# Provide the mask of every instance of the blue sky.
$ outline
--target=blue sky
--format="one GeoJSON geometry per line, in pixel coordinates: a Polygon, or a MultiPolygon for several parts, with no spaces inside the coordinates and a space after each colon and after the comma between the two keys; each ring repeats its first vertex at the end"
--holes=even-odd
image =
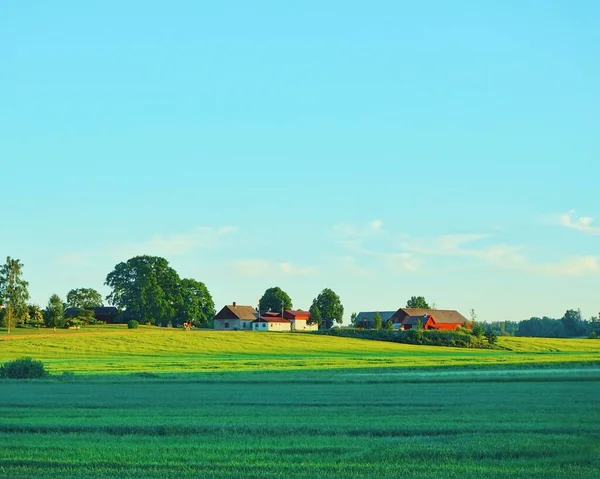
{"type": "Polygon", "coordinates": [[[600,4],[594,1],[418,2],[386,1],[151,1],[55,2],[5,0],[0,7],[0,154],[3,226],[0,231],[0,255],[21,258],[33,301],[44,306],[52,292],[64,297],[71,288],[92,287],[108,294],[102,282],[117,263],[139,254],[163,255],[180,274],[206,283],[219,309],[224,303],[254,304],[267,287],[278,285],[291,294],[295,307],[306,309],[324,286],[341,295],[347,322],[352,311],[398,309],[413,295],[423,295],[440,308],[457,309],[465,314],[473,307],[481,320],[520,320],[536,315],[561,316],[567,308],[581,308],[585,318],[598,313],[600,276],[600,89],[600,4]]]}

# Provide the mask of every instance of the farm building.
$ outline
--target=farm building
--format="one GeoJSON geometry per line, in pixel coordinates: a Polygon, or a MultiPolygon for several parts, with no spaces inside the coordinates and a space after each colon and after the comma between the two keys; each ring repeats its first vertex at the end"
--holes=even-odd
{"type": "Polygon", "coordinates": [[[239,305],[234,301],[233,304],[224,306],[214,317],[213,326],[214,330],[252,330],[252,322],[257,319],[257,312],[253,306],[239,305]]]}
{"type": "MultiPolygon", "coordinates": [[[[376,311],[362,312],[358,313],[356,321],[356,327],[360,328],[371,329],[373,328],[373,319],[375,312],[376,311]]],[[[389,320],[393,316],[396,311],[379,311],[381,318],[383,323],[389,320]]]]}
{"type": "Polygon", "coordinates": [[[311,314],[309,311],[297,310],[284,310],[284,319],[288,319],[291,323],[291,331],[314,331],[318,329],[318,324],[306,324],[310,318],[311,314]]]}
{"type": "Polygon", "coordinates": [[[401,308],[393,314],[392,318],[394,323],[394,328],[404,330],[416,328],[419,321],[422,323],[424,329],[443,330],[453,330],[462,325],[469,323],[465,317],[458,312],[454,310],[420,309],[414,308],[401,308]]]}
{"type": "Polygon", "coordinates": [[[310,318],[310,312],[299,310],[285,310],[282,317],[281,313],[275,312],[266,312],[258,318],[252,323],[252,329],[256,331],[313,331],[318,329],[318,324],[307,324],[307,322],[310,318]]]}

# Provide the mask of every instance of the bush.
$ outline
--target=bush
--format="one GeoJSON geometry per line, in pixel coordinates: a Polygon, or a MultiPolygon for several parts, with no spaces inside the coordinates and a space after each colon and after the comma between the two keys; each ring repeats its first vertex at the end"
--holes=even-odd
{"type": "Polygon", "coordinates": [[[134,320],[129,320],[127,323],[128,330],[129,329],[137,329],[139,325],[138,321],[134,320]]]}
{"type": "Polygon", "coordinates": [[[47,377],[49,375],[45,370],[42,362],[34,360],[31,358],[22,358],[5,363],[4,365],[0,367],[0,377],[5,377],[11,379],[34,379],[47,377]]]}

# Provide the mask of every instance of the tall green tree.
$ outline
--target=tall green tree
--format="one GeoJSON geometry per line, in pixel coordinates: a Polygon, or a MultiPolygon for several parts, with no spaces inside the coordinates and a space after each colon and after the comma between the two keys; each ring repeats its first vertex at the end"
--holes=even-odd
{"type": "Polygon", "coordinates": [[[564,326],[565,334],[570,337],[585,335],[587,331],[585,324],[582,319],[581,310],[567,310],[563,316],[561,320],[564,326]]]}
{"type": "Polygon", "coordinates": [[[354,312],[352,313],[351,314],[350,321],[352,326],[356,328],[357,327],[358,327],[357,323],[358,319],[358,313],[354,312]]]}
{"type": "Polygon", "coordinates": [[[29,304],[28,306],[29,320],[30,323],[39,325],[40,324],[44,323],[44,319],[43,314],[39,306],[35,304],[29,304]]]}
{"type": "Polygon", "coordinates": [[[171,267],[165,258],[143,255],[134,257],[125,262],[117,264],[112,272],[108,273],[105,284],[113,290],[106,298],[109,303],[126,310],[126,319],[133,319],[141,323],[148,323],[163,324],[176,318],[178,312],[182,306],[183,302],[180,278],[175,270],[171,267]]]}
{"type": "Polygon", "coordinates": [[[322,321],[322,316],[320,310],[318,306],[314,301],[309,309],[310,314],[310,318],[307,320],[307,324],[314,324],[321,325],[322,321]]]}
{"type": "Polygon", "coordinates": [[[379,312],[375,312],[373,316],[373,329],[378,330],[382,329],[382,323],[383,325],[382,318],[379,312]]]}
{"type": "Polygon", "coordinates": [[[338,295],[333,290],[326,288],[321,291],[317,297],[313,299],[311,308],[317,307],[321,317],[321,322],[317,323],[321,325],[325,322],[325,327],[329,328],[336,322],[342,324],[344,308],[338,295]]]}
{"type": "Polygon", "coordinates": [[[102,295],[97,291],[91,288],[79,288],[70,290],[67,296],[67,306],[75,308],[82,308],[80,309],[99,307],[103,305],[102,295]]]}
{"type": "Polygon", "coordinates": [[[427,309],[431,309],[429,305],[423,296],[412,296],[407,302],[406,307],[409,308],[427,309]]]}
{"type": "Polygon", "coordinates": [[[293,308],[292,301],[289,295],[279,287],[275,286],[267,289],[259,301],[260,312],[265,312],[270,311],[279,312],[293,308]]]}
{"type": "Polygon", "coordinates": [[[28,283],[22,277],[23,264],[20,260],[7,257],[5,264],[0,267],[0,302],[4,307],[4,321],[9,335],[16,321],[23,321],[25,317],[28,313],[27,302],[29,298],[28,283]]]}
{"type": "Polygon", "coordinates": [[[50,298],[47,306],[44,312],[44,321],[47,327],[64,327],[66,321],[64,314],[64,305],[62,300],[57,294],[53,294],[50,298]]]}
{"type": "Polygon", "coordinates": [[[191,279],[182,279],[180,284],[181,286],[181,301],[177,316],[177,323],[181,323],[191,321],[197,326],[205,326],[212,320],[215,314],[215,307],[213,299],[207,287],[202,282],[191,279]]]}

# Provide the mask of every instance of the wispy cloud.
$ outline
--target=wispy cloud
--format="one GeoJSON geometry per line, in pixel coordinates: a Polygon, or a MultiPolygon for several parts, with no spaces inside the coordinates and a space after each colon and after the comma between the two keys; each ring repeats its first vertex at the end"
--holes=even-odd
{"type": "Polygon", "coordinates": [[[518,245],[496,244],[478,247],[472,245],[478,241],[492,238],[488,235],[478,234],[470,235],[447,235],[434,238],[427,238],[403,240],[400,246],[405,250],[410,251],[416,254],[470,257],[499,268],[552,276],[577,276],[600,273],[600,258],[596,256],[575,256],[557,262],[543,263],[537,263],[530,260],[526,254],[528,250],[524,245],[518,245]]]}
{"type": "Polygon", "coordinates": [[[558,215],[558,224],[564,227],[577,230],[589,234],[600,234],[600,227],[594,226],[594,218],[582,216],[583,217],[574,217],[575,211],[573,210],[568,211],[568,212],[558,215]]]}
{"type": "Polygon", "coordinates": [[[333,226],[332,230],[335,235],[342,238],[363,238],[372,236],[383,230],[383,220],[375,219],[364,225],[358,225],[341,222],[333,226]]]}
{"type": "Polygon", "coordinates": [[[232,226],[223,226],[221,227],[198,227],[187,233],[180,233],[163,236],[164,235],[157,235],[150,239],[142,242],[122,244],[111,247],[111,253],[120,256],[133,256],[141,254],[148,254],[162,256],[182,255],[190,252],[196,249],[212,248],[220,246],[226,237],[231,235],[237,232],[237,228],[232,226]]]}
{"type": "Polygon", "coordinates": [[[297,276],[305,276],[314,274],[317,270],[315,266],[301,266],[288,262],[275,262],[264,259],[242,259],[234,262],[233,267],[236,273],[244,276],[257,277],[297,276]]]}
{"type": "Polygon", "coordinates": [[[218,247],[223,244],[227,237],[237,232],[237,228],[232,226],[224,226],[220,227],[198,227],[187,233],[177,233],[169,235],[157,235],[145,241],[108,245],[92,250],[67,253],[60,256],[57,261],[60,265],[78,267],[88,264],[92,261],[99,260],[125,260],[131,257],[144,254],[170,257],[189,253],[197,249],[206,249],[218,247]]]}

